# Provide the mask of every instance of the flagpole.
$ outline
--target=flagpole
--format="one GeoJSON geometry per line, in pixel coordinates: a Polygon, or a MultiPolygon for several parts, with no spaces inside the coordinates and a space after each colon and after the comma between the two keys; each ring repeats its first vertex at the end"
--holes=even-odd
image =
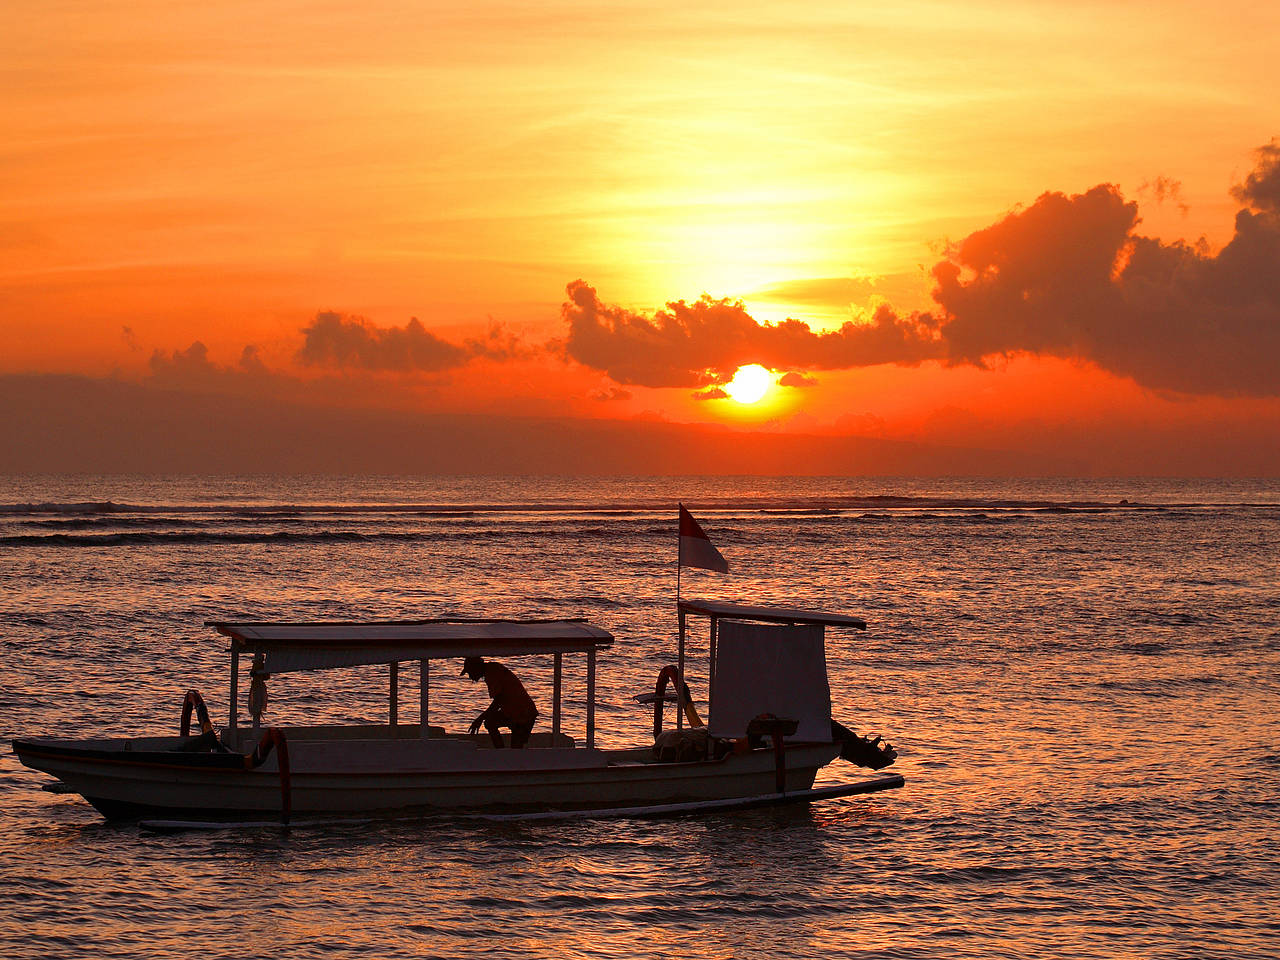
{"type": "MultiPolygon", "coordinates": [[[[678,610],[681,596],[681,572],[680,551],[680,516],[678,511],[677,524],[677,606],[678,610]]],[[[682,508],[682,504],[678,504],[678,507],[682,508]]]]}
{"type": "Polygon", "coordinates": [[[687,688],[684,675],[685,666],[686,616],[682,606],[681,591],[682,566],[686,550],[689,556],[689,566],[728,573],[728,565],[724,558],[714,546],[694,517],[679,503],[678,509],[677,598],[677,616],[679,628],[676,702],[677,706],[676,731],[682,730],[687,688]]]}
{"type": "MultiPolygon", "coordinates": [[[[680,552],[681,516],[683,505],[678,503],[677,532],[677,609],[678,631],[678,658],[676,684],[676,731],[683,730],[684,692],[685,683],[684,677],[685,633],[686,624],[684,613],[680,606],[682,565],[680,552]]],[[[658,705],[658,709],[662,709],[662,705],[658,705]]]]}

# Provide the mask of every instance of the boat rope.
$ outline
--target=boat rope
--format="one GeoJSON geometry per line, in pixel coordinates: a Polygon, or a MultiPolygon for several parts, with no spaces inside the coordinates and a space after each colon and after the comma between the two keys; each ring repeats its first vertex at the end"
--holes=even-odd
{"type": "Polygon", "coordinates": [[[267,727],[253,752],[244,756],[245,769],[252,770],[256,769],[264,763],[274,748],[276,752],[281,792],[281,823],[288,824],[291,811],[291,774],[287,742],[283,731],[277,727],[267,727]]]}

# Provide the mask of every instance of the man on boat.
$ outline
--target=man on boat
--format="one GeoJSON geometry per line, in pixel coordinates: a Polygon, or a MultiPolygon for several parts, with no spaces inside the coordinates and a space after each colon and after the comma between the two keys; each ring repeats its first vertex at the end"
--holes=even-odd
{"type": "Polygon", "coordinates": [[[538,714],[536,707],[520,680],[507,667],[495,662],[486,662],[480,655],[465,658],[462,673],[474,682],[483,677],[492,700],[491,705],[471,723],[469,734],[475,734],[483,723],[497,749],[505,746],[499,728],[508,727],[511,731],[511,747],[519,749],[526,745],[538,714]]]}

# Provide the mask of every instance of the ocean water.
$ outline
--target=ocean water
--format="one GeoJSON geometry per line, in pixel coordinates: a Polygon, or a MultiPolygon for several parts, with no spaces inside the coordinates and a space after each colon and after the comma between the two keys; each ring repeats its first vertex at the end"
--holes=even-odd
{"type": "MultiPolygon", "coordinates": [[[[793,957],[1276,957],[1280,948],[1280,482],[688,478],[595,479],[12,477],[0,484],[0,957],[793,957]],[[480,823],[450,819],[160,835],[103,821],[81,798],[41,792],[46,777],[17,764],[8,747],[13,737],[175,733],[183,691],[201,688],[217,723],[226,717],[226,651],[204,620],[584,615],[616,634],[597,686],[599,741],[608,747],[647,742],[651,715],[632,701],[674,657],[675,501],[692,508],[732,566],[728,576],[685,570],[684,595],[814,606],[865,617],[868,631],[827,635],[835,716],[862,732],[882,733],[899,748],[903,790],[801,807],[649,820],[480,823]]],[[[377,720],[385,715],[385,670],[371,668],[272,680],[272,723],[377,720]]],[[[486,704],[475,688],[442,672],[432,688],[432,720],[462,727],[486,704]]],[[[566,677],[567,731],[581,734],[583,678],[566,677]]],[[[545,703],[549,664],[533,658],[513,665],[545,703]]],[[[705,662],[693,656],[688,675],[696,697],[705,692],[705,662]]],[[[402,679],[402,718],[415,720],[416,686],[402,679]]],[[[838,762],[821,776],[832,782],[857,771],[838,762]]]]}

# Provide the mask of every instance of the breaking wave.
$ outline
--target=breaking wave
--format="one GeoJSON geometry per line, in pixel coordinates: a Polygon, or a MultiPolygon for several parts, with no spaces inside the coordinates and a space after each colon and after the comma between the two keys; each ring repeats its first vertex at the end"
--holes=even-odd
{"type": "MultiPolygon", "coordinates": [[[[603,503],[544,501],[493,503],[422,503],[392,502],[228,504],[195,503],[151,504],[108,501],[0,503],[0,518],[40,517],[89,518],[165,515],[223,515],[247,518],[354,514],[384,514],[437,517],[539,513],[625,517],[658,512],[671,512],[675,505],[671,497],[603,503]]],[[[877,495],[840,497],[765,497],[701,498],[694,507],[700,514],[747,513],[774,516],[821,517],[861,511],[1016,511],[1055,514],[1148,511],[1180,509],[1276,507],[1280,504],[1168,503],[1117,501],[1066,501],[1000,498],[877,495]]]]}

